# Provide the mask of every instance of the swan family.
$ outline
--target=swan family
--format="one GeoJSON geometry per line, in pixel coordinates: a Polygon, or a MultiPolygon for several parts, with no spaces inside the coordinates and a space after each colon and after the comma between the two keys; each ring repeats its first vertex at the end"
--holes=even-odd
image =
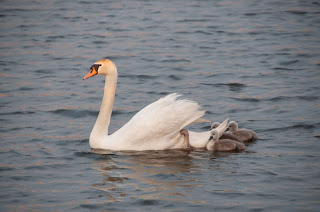
{"type": "Polygon", "coordinates": [[[219,133],[214,128],[211,132],[211,136],[209,139],[209,141],[206,147],[207,147],[208,150],[223,151],[228,151],[241,150],[245,149],[245,145],[242,143],[235,140],[229,139],[221,139],[221,136],[219,139],[219,133]]]}
{"type": "MultiPolygon", "coordinates": [[[[109,135],[108,130],[117,86],[118,74],[116,65],[110,59],[103,59],[96,62],[92,65],[88,74],[84,76],[84,80],[96,75],[105,75],[105,81],[104,92],[99,114],[90,135],[89,142],[91,148],[96,149],[112,150],[116,151],[133,150],[139,151],[148,150],[183,149],[192,148],[206,148],[210,150],[225,151],[240,150],[240,146],[234,145],[234,149],[222,148],[224,140],[219,140],[229,126],[231,133],[239,131],[231,126],[227,119],[209,130],[204,132],[196,132],[184,129],[191,124],[205,121],[201,118],[205,113],[196,102],[189,100],[180,98],[181,95],[174,93],[166,96],[146,106],[131,118],[127,123],[114,133],[109,135]]],[[[227,143],[238,142],[230,139],[227,143]]],[[[234,133],[238,138],[238,134],[234,133]]]]}

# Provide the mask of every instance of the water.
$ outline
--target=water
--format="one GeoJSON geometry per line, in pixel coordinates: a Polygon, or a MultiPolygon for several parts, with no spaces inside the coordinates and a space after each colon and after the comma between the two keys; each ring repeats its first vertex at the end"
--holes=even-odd
{"type": "MultiPolygon", "coordinates": [[[[320,205],[320,130],[319,70],[320,66],[319,32],[320,6],[317,1],[98,1],[17,1],[0,1],[0,60],[1,72],[0,117],[1,121],[0,136],[0,197],[1,211],[71,211],[105,210],[110,211],[210,211],[217,209],[236,211],[317,211],[320,205]],[[233,153],[218,153],[202,150],[188,151],[184,150],[132,152],[97,152],[89,149],[88,138],[97,116],[103,93],[104,79],[100,75],[82,82],[92,63],[102,58],[110,58],[118,65],[119,79],[110,132],[117,130],[144,106],[169,93],[178,92],[202,105],[207,112],[204,118],[214,121],[221,121],[228,117],[239,122],[240,127],[255,130],[261,138],[243,152],[233,153]]],[[[197,131],[209,130],[208,124],[199,124],[188,128],[197,131]]]]}

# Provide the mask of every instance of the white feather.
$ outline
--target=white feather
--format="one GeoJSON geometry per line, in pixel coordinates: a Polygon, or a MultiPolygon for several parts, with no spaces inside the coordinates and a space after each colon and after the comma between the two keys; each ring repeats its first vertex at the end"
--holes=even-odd
{"type": "Polygon", "coordinates": [[[114,140],[114,138],[121,148],[138,150],[149,149],[158,150],[163,149],[167,149],[177,143],[180,138],[180,130],[204,115],[205,111],[200,110],[200,106],[196,103],[192,101],[184,99],[178,99],[179,94],[174,93],[160,99],[147,106],[140,111],[126,124],[112,135],[110,135],[106,142],[110,142],[110,139],[114,140]]]}

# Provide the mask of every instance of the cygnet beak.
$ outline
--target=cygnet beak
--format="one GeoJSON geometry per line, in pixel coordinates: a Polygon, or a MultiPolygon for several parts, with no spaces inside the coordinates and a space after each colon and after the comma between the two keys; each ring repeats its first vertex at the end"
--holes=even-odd
{"type": "Polygon", "coordinates": [[[210,142],[213,138],[213,136],[210,136],[209,140],[210,142]]]}

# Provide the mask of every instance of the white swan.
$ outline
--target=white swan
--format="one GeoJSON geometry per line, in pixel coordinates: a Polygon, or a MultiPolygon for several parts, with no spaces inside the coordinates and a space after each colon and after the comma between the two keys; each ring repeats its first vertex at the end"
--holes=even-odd
{"type": "MultiPolygon", "coordinates": [[[[82,79],[86,79],[95,75],[106,75],[103,99],[98,117],[90,135],[89,143],[91,148],[96,149],[121,150],[161,150],[177,148],[185,148],[184,135],[179,132],[188,125],[198,120],[204,115],[205,111],[200,110],[200,106],[196,103],[192,101],[183,99],[178,99],[179,95],[174,93],[162,98],[157,101],[152,103],[141,110],[126,124],[121,128],[112,134],[108,136],[108,128],[110,123],[110,119],[116,91],[118,73],[115,65],[111,60],[103,59],[98,61],[91,67],[90,72],[82,79]]],[[[210,136],[210,131],[202,133],[189,132],[191,146],[198,147],[201,143],[201,147],[205,147],[210,136]],[[198,138],[192,138],[198,134],[198,138]]],[[[227,120],[218,127],[218,131],[225,131],[227,124],[227,120]]]]}

